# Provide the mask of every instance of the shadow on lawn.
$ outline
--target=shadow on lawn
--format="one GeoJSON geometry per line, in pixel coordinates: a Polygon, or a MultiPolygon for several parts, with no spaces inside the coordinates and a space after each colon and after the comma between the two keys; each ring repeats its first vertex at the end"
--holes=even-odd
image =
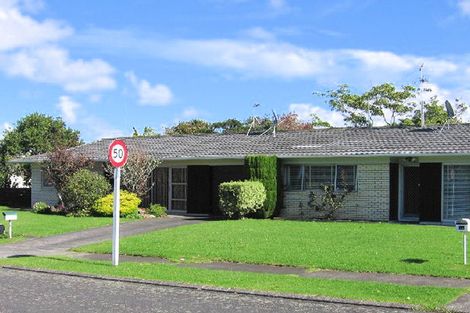
{"type": "Polygon", "coordinates": [[[400,262],[402,262],[410,264],[422,264],[426,262],[428,262],[428,260],[416,258],[409,258],[405,259],[401,259],[400,262]]]}

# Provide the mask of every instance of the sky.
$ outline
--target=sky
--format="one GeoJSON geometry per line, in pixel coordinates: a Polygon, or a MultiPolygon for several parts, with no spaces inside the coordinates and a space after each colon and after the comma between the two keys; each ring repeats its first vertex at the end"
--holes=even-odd
{"type": "Polygon", "coordinates": [[[313,112],[337,127],[343,124],[340,114],[331,111],[324,99],[311,93],[335,89],[339,84],[348,84],[356,92],[362,92],[374,85],[389,82],[399,85],[417,85],[419,80],[419,66],[424,64],[423,72],[435,94],[441,99],[459,99],[470,104],[470,0],[317,0],[158,0],[106,0],[94,1],[72,0],[0,0],[0,128],[10,130],[21,117],[36,112],[62,118],[71,127],[79,130],[83,139],[88,142],[105,137],[118,137],[132,134],[133,127],[142,130],[146,125],[160,131],[180,121],[198,118],[210,121],[218,121],[230,118],[245,119],[253,114],[264,115],[274,110],[278,113],[295,112],[306,121],[313,112]],[[262,104],[254,109],[254,103],[262,104]]]}

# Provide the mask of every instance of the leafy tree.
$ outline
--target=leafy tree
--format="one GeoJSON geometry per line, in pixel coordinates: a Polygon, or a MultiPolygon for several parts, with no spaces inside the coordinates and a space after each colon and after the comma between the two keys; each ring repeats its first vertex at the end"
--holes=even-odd
{"type": "MultiPolygon", "coordinates": [[[[447,121],[451,124],[457,124],[462,123],[461,115],[466,111],[468,107],[465,103],[460,101],[456,99],[457,104],[455,110],[456,117],[449,118],[447,112],[442,104],[438,100],[436,96],[433,96],[430,101],[424,104],[425,125],[431,126],[434,125],[444,125],[447,121]]],[[[409,126],[421,126],[421,110],[417,108],[411,118],[407,118],[402,120],[402,125],[409,126]]]]}
{"type": "Polygon", "coordinates": [[[157,137],[161,135],[153,128],[151,127],[145,126],[143,129],[142,135],[141,133],[140,135],[138,131],[134,126],[133,131],[133,137],[157,137]]]}
{"type": "Polygon", "coordinates": [[[245,133],[248,129],[249,127],[250,126],[234,118],[231,118],[226,120],[212,123],[212,127],[215,132],[224,134],[228,134],[245,133]]]}
{"type": "Polygon", "coordinates": [[[203,134],[214,133],[214,130],[212,126],[209,122],[199,119],[195,119],[188,121],[183,121],[172,127],[164,129],[167,135],[172,135],[193,134],[203,134]]]}
{"type": "Polygon", "coordinates": [[[67,182],[70,177],[81,169],[91,168],[93,164],[92,160],[82,155],[74,153],[72,151],[64,149],[59,149],[48,154],[48,159],[45,163],[44,170],[50,178],[57,191],[59,199],[63,207],[64,204],[62,195],[67,182]]]}
{"type": "Polygon", "coordinates": [[[374,87],[362,94],[356,94],[352,93],[348,85],[341,85],[335,90],[328,91],[325,93],[320,93],[320,95],[328,98],[328,102],[332,110],[342,113],[344,117],[344,121],[358,127],[369,127],[373,126],[373,118],[381,118],[388,126],[394,126],[398,124],[399,118],[404,117],[413,110],[415,104],[411,101],[415,96],[415,88],[411,86],[404,86],[400,90],[390,83],[385,83],[374,87]]]}
{"type": "Polygon", "coordinates": [[[312,121],[311,123],[312,127],[325,127],[329,128],[332,127],[330,123],[321,119],[318,115],[313,113],[312,115],[311,113],[312,121]]]}
{"type": "Polygon", "coordinates": [[[62,148],[66,148],[76,146],[83,143],[79,136],[79,131],[68,128],[62,119],[53,117],[38,113],[34,113],[24,117],[18,121],[13,129],[4,133],[4,137],[0,144],[0,185],[7,188],[10,184],[10,176],[14,174],[25,177],[25,181],[29,182],[30,178],[30,168],[22,166],[14,166],[7,164],[8,160],[14,157],[32,155],[50,152],[62,148]]]}
{"type": "Polygon", "coordinates": [[[292,131],[307,130],[312,129],[312,127],[311,123],[301,121],[296,113],[290,113],[292,112],[281,115],[279,119],[279,123],[278,130],[281,131],[292,131]]]}

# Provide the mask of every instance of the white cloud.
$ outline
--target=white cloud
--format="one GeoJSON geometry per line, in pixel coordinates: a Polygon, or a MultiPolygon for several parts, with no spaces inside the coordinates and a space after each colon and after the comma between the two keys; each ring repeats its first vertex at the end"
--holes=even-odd
{"type": "Polygon", "coordinates": [[[12,124],[8,122],[4,122],[2,125],[2,128],[0,132],[0,139],[3,139],[5,132],[8,132],[12,130],[13,129],[13,125],[12,124]]]}
{"type": "Polygon", "coordinates": [[[139,98],[139,103],[145,105],[151,105],[162,106],[167,105],[171,103],[173,99],[173,95],[170,88],[163,84],[159,84],[151,85],[148,81],[143,79],[139,79],[133,72],[127,72],[126,75],[127,78],[131,83],[137,91],[139,98]]]}
{"type": "Polygon", "coordinates": [[[470,0],[459,0],[457,4],[458,6],[458,7],[463,15],[470,16],[470,0]]]}
{"type": "Polygon", "coordinates": [[[74,124],[75,123],[77,119],[77,115],[76,111],[81,107],[80,103],[77,102],[67,96],[62,96],[59,98],[59,102],[57,105],[61,112],[62,117],[66,123],[74,124]]]}
{"type": "Polygon", "coordinates": [[[40,45],[45,43],[54,42],[71,34],[72,30],[67,26],[55,21],[48,20],[40,22],[22,14],[16,6],[18,4],[13,1],[3,1],[0,4],[0,29],[2,30],[2,34],[0,37],[0,51],[5,51],[18,48],[31,47],[40,45]]]}
{"type": "Polygon", "coordinates": [[[5,55],[0,58],[0,68],[10,75],[23,77],[34,81],[55,84],[62,86],[66,91],[75,92],[81,92],[112,89],[115,87],[115,82],[112,77],[114,70],[109,64],[99,59],[95,59],[87,61],[80,59],[71,59],[67,51],[61,48],[49,46],[40,48],[23,50],[13,54],[5,55]]]}
{"type": "Polygon", "coordinates": [[[327,109],[321,107],[306,103],[293,103],[289,105],[289,112],[296,113],[301,120],[308,121],[312,120],[312,114],[316,115],[322,120],[326,121],[335,127],[340,127],[345,125],[343,118],[341,114],[337,112],[333,112],[327,109]]]}
{"type": "Polygon", "coordinates": [[[275,40],[276,38],[275,34],[272,33],[261,27],[252,27],[254,28],[250,28],[243,31],[242,34],[250,38],[262,40],[269,41],[275,40]]]}
{"type": "Polygon", "coordinates": [[[114,69],[107,63],[99,59],[85,60],[70,58],[68,51],[58,46],[58,41],[72,34],[73,30],[65,24],[52,20],[38,21],[24,14],[21,10],[26,10],[30,12],[40,10],[45,4],[40,0],[0,0],[0,28],[2,32],[0,39],[0,69],[9,75],[22,77],[33,81],[59,85],[67,91],[76,92],[111,89],[115,87],[115,82],[113,78],[114,69]]]}

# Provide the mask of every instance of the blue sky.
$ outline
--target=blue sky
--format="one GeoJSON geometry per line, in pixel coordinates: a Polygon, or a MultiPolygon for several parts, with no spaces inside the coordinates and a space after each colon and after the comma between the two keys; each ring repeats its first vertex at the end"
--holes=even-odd
{"type": "Polygon", "coordinates": [[[376,0],[301,1],[287,0],[198,0],[158,1],[142,0],[126,1],[0,0],[0,91],[2,111],[0,125],[6,130],[24,115],[36,112],[62,117],[70,127],[80,130],[85,141],[131,134],[133,127],[151,126],[159,131],[181,120],[199,118],[214,121],[233,117],[243,119],[252,114],[254,103],[262,103],[255,113],[263,115],[274,109],[279,113],[293,111],[306,120],[313,112],[337,126],[341,125],[341,116],[331,112],[323,99],[313,96],[311,92],[332,89],[339,84],[347,83],[358,92],[378,83],[417,84],[419,64],[424,64],[424,71],[435,94],[442,99],[461,99],[470,103],[470,59],[468,34],[470,29],[470,0],[376,0]]]}

